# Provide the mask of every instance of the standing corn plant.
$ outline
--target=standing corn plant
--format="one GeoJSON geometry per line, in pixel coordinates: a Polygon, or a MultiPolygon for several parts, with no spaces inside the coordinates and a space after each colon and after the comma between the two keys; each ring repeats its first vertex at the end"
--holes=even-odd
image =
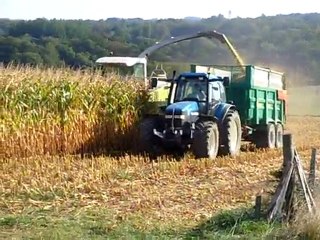
{"type": "Polygon", "coordinates": [[[148,94],[140,83],[134,80],[128,80],[125,85],[117,75],[112,75],[104,77],[98,73],[74,71],[70,69],[45,69],[22,67],[0,67],[0,136],[1,142],[0,155],[11,156],[24,156],[48,154],[87,153],[109,152],[116,150],[130,150],[133,142],[135,125],[144,109],[148,98],[148,94]]]}

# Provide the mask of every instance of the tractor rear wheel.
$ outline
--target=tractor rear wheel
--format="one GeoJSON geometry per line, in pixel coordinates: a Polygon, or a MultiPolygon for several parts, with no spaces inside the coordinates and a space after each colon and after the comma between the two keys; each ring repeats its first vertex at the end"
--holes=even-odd
{"type": "Polygon", "coordinates": [[[151,118],[146,118],[142,120],[139,126],[139,151],[144,154],[148,155],[151,159],[155,159],[159,154],[160,156],[161,150],[159,144],[159,142],[153,132],[154,129],[158,129],[161,120],[155,117],[149,117],[151,118]]]}
{"type": "Polygon", "coordinates": [[[201,120],[196,123],[194,135],[193,143],[191,146],[192,151],[196,158],[208,158],[211,160],[215,159],[217,155],[218,151],[219,143],[219,132],[218,127],[216,122],[212,121],[201,121],[201,120]]]}
{"type": "Polygon", "coordinates": [[[240,153],[241,141],[241,137],[242,133],[241,128],[241,123],[239,115],[237,111],[235,110],[230,110],[227,114],[222,124],[222,128],[221,131],[222,136],[220,136],[220,146],[219,153],[223,155],[229,155],[233,157],[239,154],[240,153]]]}

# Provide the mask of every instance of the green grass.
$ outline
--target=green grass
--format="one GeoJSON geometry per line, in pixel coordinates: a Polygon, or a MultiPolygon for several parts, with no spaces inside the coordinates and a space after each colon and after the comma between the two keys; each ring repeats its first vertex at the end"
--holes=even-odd
{"type": "Polygon", "coordinates": [[[174,238],[176,233],[160,229],[148,230],[136,225],[142,220],[138,217],[134,219],[127,219],[115,218],[112,214],[105,211],[96,209],[95,211],[86,211],[82,213],[76,212],[61,215],[51,212],[41,211],[37,211],[30,214],[25,213],[14,215],[5,215],[0,218],[0,239],[150,239],[155,237],[158,239],[174,238]]]}
{"type": "Polygon", "coordinates": [[[130,216],[129,218],[122,218],[104,208],[88,209],[80,209],[70,212],[61,212],[51,209],[50,210],[35,208],[16,214],[4,214],[0,219],[0,239],[265,239],[278,229],[280,225],[274,224],[268,224],[266,221],[253,218],[252,209],[241,209],[224,211],[206,220],[199,225],[191,229],[186,229],[182,227],[176,228],[166,224],[164,219],[149,223],[144,222],[143,215],[130,216]]]}
{"type": "Polygon", "coordinates": [[[252,209],[237,209],[233,210],[222,211],[221,213],[217,214],[210,219],[193,229],[185,235],[187,239],[265,239],[271,237],[275,231],[281,226],[276,223],[269,223],[263,219],[255,219],[252,209]]]}

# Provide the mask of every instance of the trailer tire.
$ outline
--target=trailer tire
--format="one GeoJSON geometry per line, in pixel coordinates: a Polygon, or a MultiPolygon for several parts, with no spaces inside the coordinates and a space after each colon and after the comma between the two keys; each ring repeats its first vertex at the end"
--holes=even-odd
{"type": "Polygon", "coordinates": [[[213,161],[216,157],[218,152],[219,144],[219,132],[218,127],[216,122],[208,120],[199,120],[196,124],[195,129],[193,143],[191,146],[191,149],[196,158],[208,158],[213,161]]]}
{"type": "Polygon", "coordinates": [[[221,132],[222,136],[220,136],[220,145],[219,154],[225,155],[229,155],[233,157],[238,155],[240,153],[241,141],[242,130],[241,129],[241,122],[239,114],[236,110],[229,110],[225,118],[222,123],[222,127],[221,132]]]}
{"type": "Polygon", "coordinates": [[[283,147],[283,125],[281,123],[277,123],[279,124],[276,124],[276,138],[275,147],[278,148],[278,149],[283,147]]]}
{"type": "Polygon", "coordinates": [[[151,117],[143,119],[139,125],[139,152],[143,154],[148,156],[151,159],[155,159],[161,154],[161,150],[158,142],[156,138],[153,133],[153,129],[158,128],[159,126],[159,119],[155,117],[151,117]]]}
{"type": "Polygon", "coordinates": [[[255,142],[257,147],[260,148],[267,148],[274,149],[276,146],[276,129],[275,124],[271,123],[269,123],[264,129],[257,132],[255,138],[255,142]]]}

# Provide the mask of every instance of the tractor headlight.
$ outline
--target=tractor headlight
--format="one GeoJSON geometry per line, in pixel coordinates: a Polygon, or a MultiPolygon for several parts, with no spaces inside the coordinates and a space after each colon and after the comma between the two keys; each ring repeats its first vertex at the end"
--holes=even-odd
{"type": "Polygon", "coordinates": [[[185,115],[165,115],[165,118],[168,119],[173,119],[171,118],[180,119],[185,119],[185,115]]]}

